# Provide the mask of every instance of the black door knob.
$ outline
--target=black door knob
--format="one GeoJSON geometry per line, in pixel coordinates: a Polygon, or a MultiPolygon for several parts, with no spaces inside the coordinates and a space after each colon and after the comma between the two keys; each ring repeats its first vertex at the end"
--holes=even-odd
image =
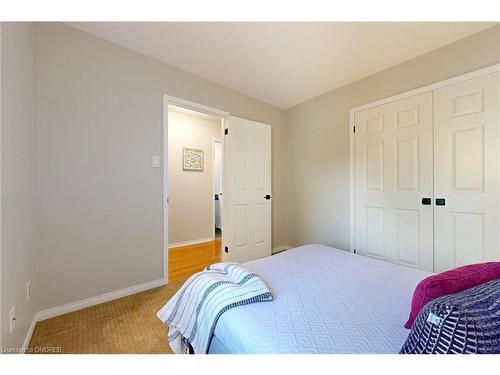
{"type": "Polygon", "coordinates": [[[445,206],[446,203],[445,198],[436,198],[436,206],[445,206]]]}
{"type": "Polygon", "coordinates": [[[271,199],[271,195],[267,194],[265,197],[266,200],[270,200],[271,199]]]}

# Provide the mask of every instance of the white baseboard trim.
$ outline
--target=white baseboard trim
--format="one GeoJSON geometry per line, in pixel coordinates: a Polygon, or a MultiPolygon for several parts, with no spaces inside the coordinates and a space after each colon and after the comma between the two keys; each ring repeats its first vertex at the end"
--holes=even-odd
{"type": "Polygon", "coordinates": [[[277,254],[277,253],[285,251],[291,249],[291,246],[285,245],[281,246],[279,246],[272,249],[272,254],[277,254]]]}
{"type": "Polygon", "coordinates": [[[186,241],[168,244],[168,248],[174,248],[184,246],[192,245],[205,242],[213,241],[216,238],[212,237],[208,237],[206,238],[198,239],[196,240],[186,241]]]}
{"type": "Polygon", "coordinates": [[[26,353],[33,334],[37,321],[37,316],[35,313],[35,315],[30,326],[21,349],[22,351],[22,353],[26,353]]]}
{"type": "Polygon", "coordinates": [[[89,298],[57,307],[38,312],[35,316],[35,322],[44,320],[68,313],[89,307],[106,302],[144,291],[150,289],[165,285],[166,283],[164,279],[160,279],[152,281],[120,290],[89,298]]]}

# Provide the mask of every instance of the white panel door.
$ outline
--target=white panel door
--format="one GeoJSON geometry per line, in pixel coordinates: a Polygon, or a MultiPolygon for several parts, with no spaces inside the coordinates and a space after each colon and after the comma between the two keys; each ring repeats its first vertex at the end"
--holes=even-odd
{"type": "Polygon", "coordinates": [[[223,248],[222,257],[224,261],[242,262],[271,255],[271,129],[268,125],[236,117],[230,115],[227,126],[228,133],[225,137],[224,169],[223,242],[223,248]]]}
{"type": "Polygon", "coordinates": [[[423,201],[423,198],[432,198],[433,186],[433,129],[433,95],[430,91],[425,93],[379,106],[356,112],[354,118],[356,128],[355,137],[355,245],[357,253],[383,259],[421,269],[433,270],[433,208],[430,202],[423,201]]]}
{"type": "Polygon", "coordinates": [[[500,244],[499,240],[500,224],[499,216],[500,204],[500,73],[496,72],[435,90],[435,198],[442,201],[435,200],[435,271],[441,271],[462,265],[490,260],[500,261],[500,244]]]}

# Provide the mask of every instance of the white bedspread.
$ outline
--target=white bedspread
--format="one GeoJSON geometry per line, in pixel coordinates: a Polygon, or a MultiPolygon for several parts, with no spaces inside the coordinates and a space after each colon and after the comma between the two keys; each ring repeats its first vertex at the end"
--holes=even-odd
{"type": "Polygon", "coordinates": [[[398,353],[409,332],[403,326],[408,317],[413,291],[418,282],[430,273],[373,259],[320,245],[306,245],[267,258],[244,263],[245,267],[263,278],[275,298],[273,302],[237,307],[223,314],[217,325],[210,352],[253,353],[398,353]]]}

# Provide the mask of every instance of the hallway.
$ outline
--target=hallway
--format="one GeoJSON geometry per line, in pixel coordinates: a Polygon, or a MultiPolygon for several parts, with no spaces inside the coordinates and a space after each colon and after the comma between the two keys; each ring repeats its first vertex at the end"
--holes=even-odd
{"type": "Polygon", "coordinates": [[[201,271],[207,266],[214,263],[221,262],[221,248],[222,238],[218,236],[215,240],[191,245],[177,247],[169,249],[168,265],[169,275],[169,282],[173,281],[184,280],[195,273],[201,271]]]}

